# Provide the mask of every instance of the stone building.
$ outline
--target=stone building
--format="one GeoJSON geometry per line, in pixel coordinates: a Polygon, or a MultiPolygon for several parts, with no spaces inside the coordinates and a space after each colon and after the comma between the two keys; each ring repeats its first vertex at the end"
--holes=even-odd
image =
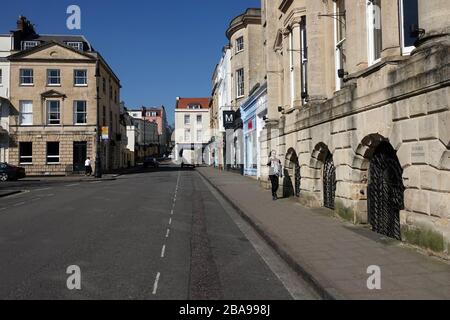
{"type": "Polygon", "coordinates": [[[242,142],[244,138],[242,132],[243,126],[240,117],[240,107],[255,89],[263,84],[265,71],[264,64],[263,39],[263,28],[261,24],[261,9],[251,8],[232,20],[226,32],[226,35],[229,41],[231,73],[231,106],[236,113],[236,124],[234,130],[228,130],[226,138],[227,159],[226,162],[232,169],[239,169],[243,173],[244,153],[242,142]]]}
{"type": "Polygon", "coordinates": [[[221,60],[214,70],[212,81],[211,117],[210,115],[212,133],[213,137],[212,150],[214,160],[213,162],[214,166],[223,169],[225,166],[226,161],[225,157],[226,151],[226,131],[224,125],[224,111],[228,112],[233,110],[231,99],[232,83],[231,60],[232,51],[228,45],[223,48],[221,60]]]}
{"type": "Polygon", "coordinates": [[[11,41],[11,35],[0,35],[0,162],[9,162],[9,120],[10,104],[9,100],[10,96],[10,90],[9,86],[10,76],[10,63],[6,57],[10,55],[12,50],[11,41]]]}
{"type": "MultiPolygon", "coordinates": [[[[449,103],[450,9],[446,0],[419,1],[415,0],[322,0],[262,0],[262,18],[266,66],[268,115],[261,142],[261,163],[266,163],[269,150],[276,150],[285,163],[285,176],[281,190],[285,196],[298,196],[301,203],[314,207],[324,206],[334,210],[335,214],[356,224],[369,224],[375,232],[423,247],[435,253],[448,256],[450,248],[450,117],[449,103]]],[[[267,167],[263,176],[267,178],[267,167]]]]}
{"type": "Polygon", "coordinates": [[[80,172],[84,170],[84,161],[89,156],[95,163],[97,143],[98,126],[102,128],[102,140],[99,146],[103,170],[119,169],[121,162],[120,87],[120,81],[100,54],[93,49],[88,41],[83,36],[62,36],[38,35],[29,21],[24,17],[20,17],[17,26],[17,30],[12,32],[13,54],[8,57],[11,66],[10,99],[12,105],[10,115],[10,155],[9,160],[12,164],[24,166],[28,175],[56,175],[80,172]]]}

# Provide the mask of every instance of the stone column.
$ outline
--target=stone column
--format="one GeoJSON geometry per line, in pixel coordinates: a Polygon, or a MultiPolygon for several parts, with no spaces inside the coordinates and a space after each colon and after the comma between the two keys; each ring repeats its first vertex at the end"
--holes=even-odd
{"type": "Polygon", "coordinates": [[[324,33],[326,26],[326,20],[318,16],[324,12],[323,7],[324,7],[322,1],[311,0],[307,2],[308,12],[306,20],[308,51],[308,88],[309,100],[312,101],[324,100],[326,97],[326,77],[325,77],[327,70],[325,70],[326,66],[325,61],[324,38],[324,33]]]}
{"type": "Polygon", "coordinates": [[[382,39],[382,49],[381,56],[382,58],[399,55],[401,54],[400,40],[399,11],[399,5],[397,1],[387,0],[381,0],[381,9],[382,39]]]}

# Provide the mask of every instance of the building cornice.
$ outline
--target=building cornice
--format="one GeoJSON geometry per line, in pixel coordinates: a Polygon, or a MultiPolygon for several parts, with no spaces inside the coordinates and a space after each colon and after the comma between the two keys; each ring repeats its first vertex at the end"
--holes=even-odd
{"type": "Polygon", "coordinates": [[[250,24],[261,24],[262,22],[261,9],[259,8],[248,8],[245,13],[238,16],[234,18],[231,22],[229,27],[226,32],[226,36],[230,41],[231,38],[237,31],[246,27],[250,24]]]}

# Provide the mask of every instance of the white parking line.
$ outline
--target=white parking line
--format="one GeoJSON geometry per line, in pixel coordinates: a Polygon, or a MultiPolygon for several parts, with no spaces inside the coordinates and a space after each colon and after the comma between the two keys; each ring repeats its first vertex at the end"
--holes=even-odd
{"type": "Polygon", "coordinates": [[[161,275],[162,274],[158,272],[154,283],[153,290],[153,295],[156,295],[158,287],[159,280],[161,275]]]}
{"type": "Polygon", "coordinates": [[[161,253],[161,258],[164,258],[165,255],[166,245],[163,245],[161,253]]]}

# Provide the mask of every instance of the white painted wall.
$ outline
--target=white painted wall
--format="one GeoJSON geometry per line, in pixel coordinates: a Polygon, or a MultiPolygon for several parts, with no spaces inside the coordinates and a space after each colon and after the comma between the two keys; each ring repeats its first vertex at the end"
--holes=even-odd
{"type": "Polygon", "coordinates": [[[10,99],[10,65],[9,61],[3,59],[11,54],[12,44],[12,39],[10,35],[0,35],[0,66],[1,72],[0,93],[0,97],[6,99],[4,100],[0,99],[0,162],[8,162],[9,160],[8,150],[9,146],[9,139],[8,135],[9,129],[9,104],[5,101],[10,99]]]}

